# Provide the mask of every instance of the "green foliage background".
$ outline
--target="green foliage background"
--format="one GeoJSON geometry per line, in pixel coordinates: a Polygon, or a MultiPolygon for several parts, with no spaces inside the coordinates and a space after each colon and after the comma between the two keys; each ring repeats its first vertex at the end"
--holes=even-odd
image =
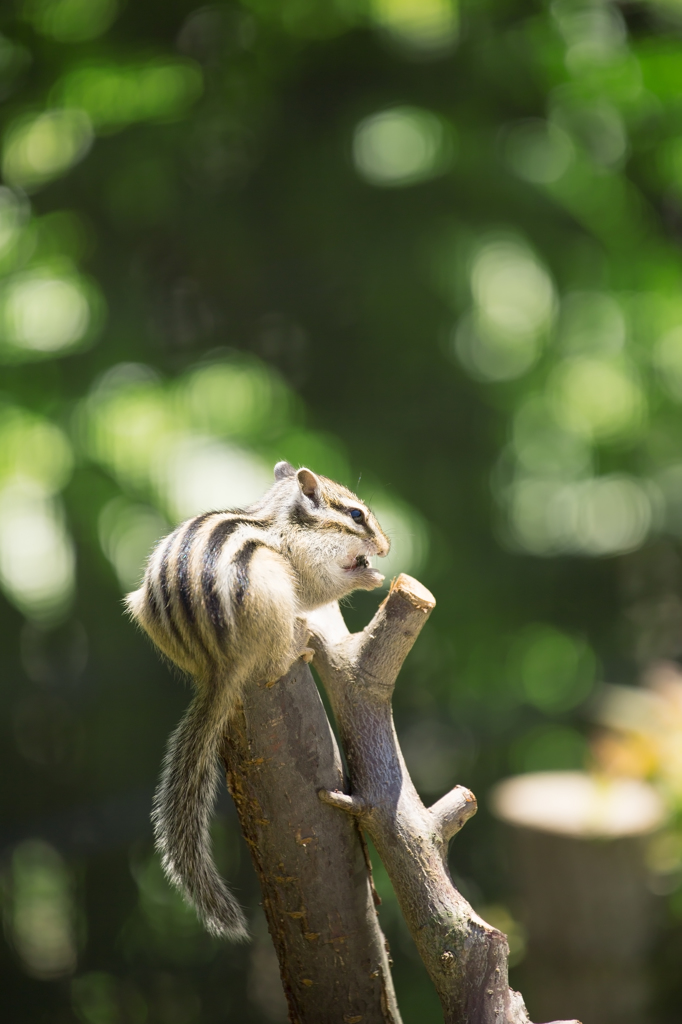
{"type": "MultiPolygon", "coordinates": [[[[399,682],[395,709],[409,764],[424,796],[433,799],[456,781],[472,787],[484,808],[453,845],[452,870],[476,908],[509,915],[510,895],[485,797],[491,783],[511,772],[586,764],[590,692],[601,679],[630,684],[651,659],[682,655],[678,538],[682,525],[682,294],[682,11],[677,4],[491,0],[454,7],[443,0],[252,0],[196,8],[184,0],[16,0],[0,13],[0,79],[3,183],[0,201],[0,492],[2,615],[2,832],[6,942],[0,951],[8,1020],[93,1023],[279,1020],[277,982],[248,859],[226,800],[221,806],[215,837],[222,866],[256,921],[253,947],[229,949],[208,939],[161,881],[151,850],[148,809],[166,738],[188,697],[122,615],[120,596],[152,542],[185,509],[186,479],[172,467],[181,443],[186,466],[242,467],[247,483],[282,456],[342,479],[385,513],[395,532],[395,572],[407,567],[432,589],[439,604],[399,682]]],[[[439,1020],[438,1009],[379,868],[404,1020],[439,1020]]],[[[658,1019],[673,1020],[680,989],[674,965],[681,934],[672,908],[657,965],[658,1019]]],[[[377,601],[363,594],[347,608],[352,625],[363,625],[377,601]]]]}

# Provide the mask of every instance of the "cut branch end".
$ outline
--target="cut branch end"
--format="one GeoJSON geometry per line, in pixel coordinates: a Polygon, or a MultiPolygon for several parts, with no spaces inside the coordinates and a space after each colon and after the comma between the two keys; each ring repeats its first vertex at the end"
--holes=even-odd
{"type": "Polygon", "coordinates": [[[402,573],[392,580],[391,586],[385,603],[389,603],[393,595],[398,595],[408,600],[413,607],[428,612],[432,611],[436,604],[436,600],[429,590],[415,579],[407,574],[402,573]]]}
{"type": "Polygon", "coordinates": [[[434,825],[439,832],[444,842],[449,841],[477,811],[477,802],[473,792],[462,786],[455,786],[452,790],[433,805],[430,809],[434,819],[434,825]]]}

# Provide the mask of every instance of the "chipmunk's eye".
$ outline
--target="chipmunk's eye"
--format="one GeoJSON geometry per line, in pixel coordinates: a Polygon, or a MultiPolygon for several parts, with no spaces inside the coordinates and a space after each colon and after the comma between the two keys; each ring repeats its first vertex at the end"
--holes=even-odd
{"type": "Polygon", "coordinates": [[[349,512],[350,516],[358,523],[362,522],[364,519],[364,515],[362,511],[358,509],[350,509],[349,512]]]}

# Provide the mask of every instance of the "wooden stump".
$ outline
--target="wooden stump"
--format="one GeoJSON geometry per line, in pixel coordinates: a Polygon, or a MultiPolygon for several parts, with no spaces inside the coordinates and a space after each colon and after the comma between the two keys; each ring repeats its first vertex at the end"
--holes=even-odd
{"type": "Polygon", "coordinates": [[[655,926],[655,902],[646,885],[645,848],[648,837],[664,820],[663,804],[653,788],[639,781],[598,779],[579,772],[546,772],[519,776],[500,783],[492,793],[493,812],[506,824],[513,874],[519,889],[528,936],[528,952],[522,968],[525,994],[533,1019],[549,1019],[569,1012],[577,1014],[584,1024],[644,1024],[648,997],[646,962],[655,926]]]}

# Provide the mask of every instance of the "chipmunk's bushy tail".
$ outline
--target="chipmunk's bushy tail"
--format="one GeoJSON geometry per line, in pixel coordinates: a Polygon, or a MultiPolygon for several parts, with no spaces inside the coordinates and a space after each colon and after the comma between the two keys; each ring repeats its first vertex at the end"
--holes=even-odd
{"type": "Polygon", "coordinates": [[[249,937],[243,912],[217,871],[212,856],[209,827],[218,783],[218,749],[227,714],[217,686],[206,686],[197,694],[180,724],[170,738],[159,785],[155,797],[152,817],[157,849],[161,855],[164,871],[169,879],[195,908],[206,929],[213,935],[225,937],[237,941],[249,937]]]}

